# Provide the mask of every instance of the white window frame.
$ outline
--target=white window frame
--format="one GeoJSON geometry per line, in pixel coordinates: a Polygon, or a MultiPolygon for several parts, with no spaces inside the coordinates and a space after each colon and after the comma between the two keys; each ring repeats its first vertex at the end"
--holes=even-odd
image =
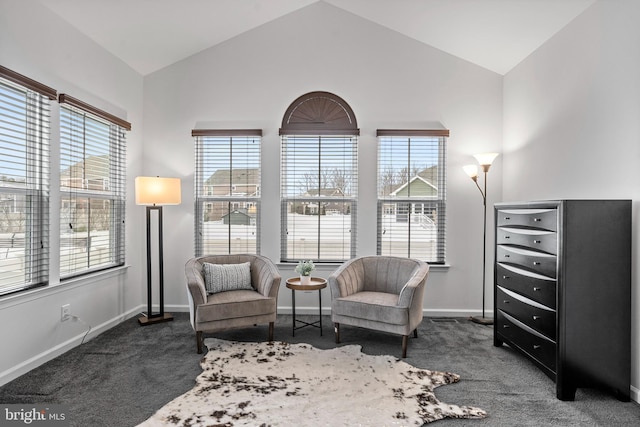
{"type": "Polygon", "coordinates": [[[0,96],[0,148],[3,159],[0,168],[3,177],[0,181],[0,196],[4,196],[9,202],[9,207],[13,214],[19,213],[24,214],[17,225],[8,219],[2,227],[9,227],[0,232],[3,242],[0,258],[0,271],[2,275],[0,282],[0,296],[33,288],[47,285],[49,280],[48,260],[49,256],[49,199],[50,101],[56,99],[56,91],[48,87],[4,67],[0,66],[0,85],[2,89],[0,96]]]}
{"type": "Polygon", "coordinates": [[[261,173],[261,129],[193,129],[192,134],[195,140],[195,168],[194,203],[195,219],[194,223],[195,233],[195,256],[245,253],[260,254],[261,243],[260,239],[261,173]],[[243,168],[251,172],[251,176],[258,182],[234,182],[237,173],[242,173],[243,168]],[[228,180],[219,185],[210,182],[216,173],[225,174],[228,180]],[[233,214],[241,216],[246,214],[247,224],[233,224],[233,214]],[[224,214],[220,221],[209,221],[209,215],[216,215],[217,209],[222,209],[224,214]],[[255,191],[247,192],[251,186],[255,186],[255,191]]]}
{"type": "Polygon", "coordinates": [[[432,264],[445,264],[446,252],[446,139],[449,135],[449,130],[393,130],[381,129],[377,131],[378,143],[378,163],[377,254],[417,258],[432,264]],[[423,191],[412,190],[413,185],[416,189],[422,187],[423,191]]]}
{"type": "Polygon", "coordinates": [[[357,151],[358,139],[356,135],[339,136],[335,135],[281,135],[281,262],[292,262],[309,259],[318,262],[343,262],[356,256],[357,231],[358,185],[358,160],[357,151]],[[342,185],[337,181],[345,181],[342,185]]]}
{"type": "Polygon", "coordinates": [[[131,129],[131,125],[125,121],[62,93],[59,97],[60,104],[60,204],[61,208],[60,243],[60,278],[63,280],[121,266],[125,264],[126,148],[126,131],[131,129]],[[92,207],[101,205],[107,216],[102,218],[91,214],[92,207]],[[78,221],[79,209],[86,211],[86,222],[78,221]],[[74,168],[79,168],[80,178],[70,171],[74,168]]]}

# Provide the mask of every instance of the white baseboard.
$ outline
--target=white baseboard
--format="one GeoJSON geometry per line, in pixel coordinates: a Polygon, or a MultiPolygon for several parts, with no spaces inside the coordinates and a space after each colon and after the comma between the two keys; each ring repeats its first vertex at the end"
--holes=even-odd
{"type": "Polygon", "coordinates": [[[631,391],[630,395],[631,399],[632,400],[638,403],[640,403],[640,389],[637,388],[633,386],[631,386],[631,391]]]}
{"type": "MultiPolygon", "coordinates": [[[[170,312],[189,312],[189,306],[187,305],[179,305],[176,304],[172,305],[165,305],[165,311],[170,312]]],[[[146,312],[146,304],[142,310],[146,312]]]]}
{"type": "Polygon", "coordinates": [[[19,364],[0,373],[0,386],[1,386],[13,380],[45,363],[61,355],[84,342],[86,342],[117,325],[125,320],[135,316],[143,309],[141,305],[90,329],[88,333],[84,332],[73,337],[51,348],[24,361],[19,364]]]}

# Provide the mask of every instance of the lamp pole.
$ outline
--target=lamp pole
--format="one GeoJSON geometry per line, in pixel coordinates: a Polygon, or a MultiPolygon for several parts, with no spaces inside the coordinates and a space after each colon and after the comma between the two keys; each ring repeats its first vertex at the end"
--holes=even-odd
{"type": "Polygon", "coordinates": [[[468,319],[474,322],[485,325],[493,325],[493,319],[485,317],[486,283],[486,241],[487,219],[487,175],[491,165],[498,153],[487,153],[485,154],[478,154],[474,156],[477,159],[484,174],[484,188],[481,188],[478,182],[477,166],[475,165],[465,166],[464,169],[476,185],[481,194],[483,202],[483,251],[482,274],[482,317],[472,316],[468,319]]]}

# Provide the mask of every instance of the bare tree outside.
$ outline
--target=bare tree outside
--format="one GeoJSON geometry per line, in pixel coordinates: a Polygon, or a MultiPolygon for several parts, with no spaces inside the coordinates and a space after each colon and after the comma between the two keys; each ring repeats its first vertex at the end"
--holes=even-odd
{"type": "Polygon", "coordinates": [[[350,173],[342,169],[336,168],[332,168],[330,176],[330,187],[332,188],[339,189],[344,195],[350,194],[351,178],[350,173]]]}
{"type": "Polygon", "coordinates": [[[350,174],[346,171],[338,168],[324,168],[320,171],[320,175],[308,173],[305,173],[300,179],[298,184],[301,193],[307,193],[314,190],[317,191],[325,189],[335,189],[339,190],[344,194],[350,194],[351,180],[350,174]]]}
{"type": "Polygon", "coordinates": [[[0,233],[20,233],[24,232],[25,227],[26,223],[26,215],[22,212],[13,212],[5,206],[0,207],[0,233]]]}

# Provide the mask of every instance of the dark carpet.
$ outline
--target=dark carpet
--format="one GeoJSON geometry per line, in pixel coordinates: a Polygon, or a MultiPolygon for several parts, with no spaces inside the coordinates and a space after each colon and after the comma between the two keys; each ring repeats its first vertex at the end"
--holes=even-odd
{"type": "MultiPolygon", "coordinates": [[[[176,313],[174,322],[140,327],[135,319],[130,319],[90,341],[41,366],[0,388],[0,403],[42,403],[67,405],[72,427],[124,427],[138,425],[169,401],[192,388],[199,371],[200,356],[195,352],[195,338],[186,313],[176,313]]],[[[579,388],[574,402],[563,402],[555,399],[555,384],[528,361],[507,346],[493,347],[492,327],[482,326],[463,319],[435,319],[425,318],[418,331],[418,338],[410,338],[406,362],[420,368],[453,372],[462,376],[459,383],[439,387],[434,391],[440,400],[454,404],[476,406],[488,411],[488,418],[480,420],[440,420],[434,426],[630,426],[640,424],[640,405],[635,402],[620,402],[605,391],[579,388]]],[[[373,355],[386,354],[399,356],[401,352],[401,337],[346,326],[340,329],[342,344],[360,344],[364,353],[373,355]]],[[[304,342],[324,349],[336,346],[329,316],[324,318],[323,337],[317,328],[300,328],[292,338],[291,316],[281,314],[276,325],[275,339],[295,343],[304,342]]],[[[242,341],[261,341],[267,338],[267,326],[227,331],[206,336],[242,341]]]]}

